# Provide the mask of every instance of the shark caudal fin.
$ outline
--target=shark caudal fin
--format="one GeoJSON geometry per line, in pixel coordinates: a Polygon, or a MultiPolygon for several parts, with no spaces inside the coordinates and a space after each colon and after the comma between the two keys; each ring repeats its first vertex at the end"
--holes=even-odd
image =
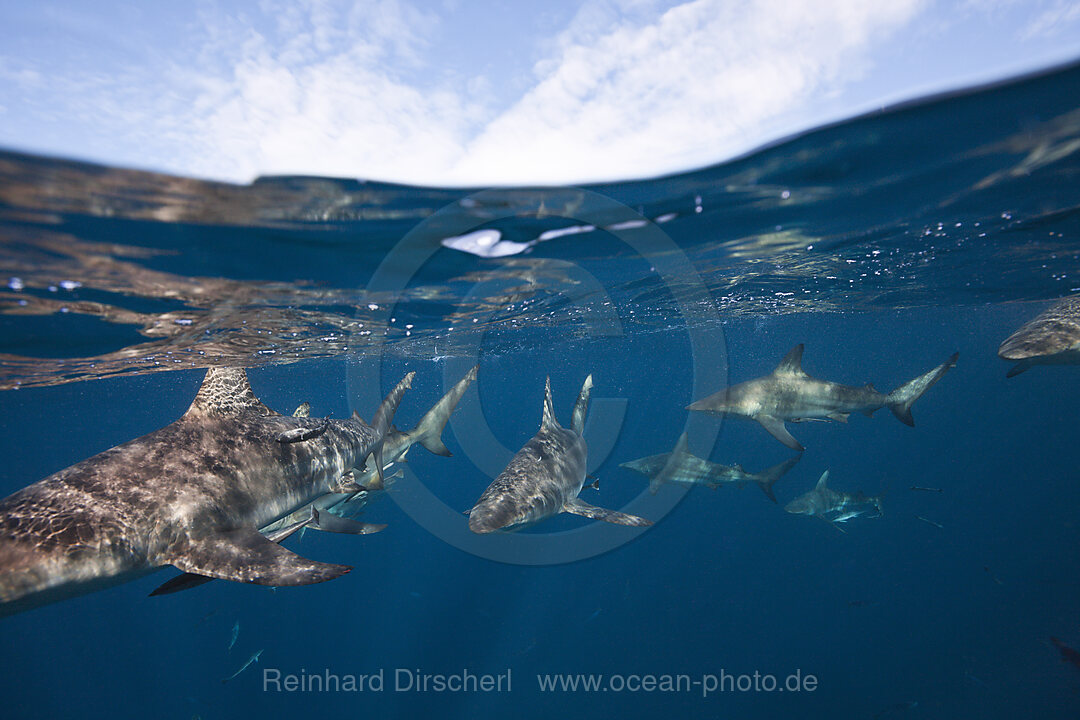
{"type": "Polygon", "coordinates": [[[573,431],[580,435],[583,435],[586,416],[593,382],[591,373],[586,378],[580,391],[574,407],[572,418],[572,426],[573,431]]]}
{"type": "Polygon", "coordinates": [[[772,488],[776,482],[800,461],[802,454],[795,456],[784,462],[771,467],[754,476],[754,482],[760,487],[767,497],[775,503],[778,502],[773,492],[772,488]]]}
{"type": "Polygon", "coordinates": [[[902,422],[910,426],[914,426],[914,420],[911,414],[911,406],[917,400],[950,369],[955,367],[958,357],[958,353],[954,353],[948,360],[930,371],[908,382],[892,391],[886,398],[886,404],[896,417],[902,422]]]}
{"type": "Polygon", "coordinates": [[[444,456],[451,456],[450,452],[443,442],[441,436],[450,417],[464,393],[477,376],[478,366],[473,366],[468,373],[449,390],[421,419],[409,434],[413,441],[418,443],[434,454],[444,456]]]}

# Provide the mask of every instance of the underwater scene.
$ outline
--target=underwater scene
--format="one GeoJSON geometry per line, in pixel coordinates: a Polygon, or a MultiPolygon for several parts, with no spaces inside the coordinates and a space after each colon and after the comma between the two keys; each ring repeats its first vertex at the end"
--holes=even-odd
{"type": "Polygon", "coordinates": [[[914,102],[801,134],[721,165],[655,179],[572,187],[432,188],[317,177],[265,177],[241,186],[3,151],[0,155],[0,405],[4,470],[0,477],[0,688],[5,718],[459,717],[654,716],[749,718],[1076,718],[1080,707],[1080,414],[1080,197],[1080,65],[914,102]]]}

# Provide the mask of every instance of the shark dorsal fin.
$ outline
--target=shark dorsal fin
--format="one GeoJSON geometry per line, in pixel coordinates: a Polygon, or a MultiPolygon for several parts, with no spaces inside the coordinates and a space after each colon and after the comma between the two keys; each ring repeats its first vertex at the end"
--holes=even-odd
{"type": "Polygon", "coordinates": [[[593,384],[592,376],[590,373],[585,380],[581,389],[574,408],[572,418],[572,428],[577,434],[582,435],[584,431],[584,427],[591,391],[593,384]]]}
{"type": "Polygon", "coordinates": [[[677,442],[677,443],[672,452],[673,456],[685,455],[688,454],[688,434],[684,430],[677,442]]]}
{"type": "Polygon", "coordinates": [[[261,415],[272,415],[277,414],[258,400],[253,391],[243,368],[218,367],[209,369],[192,404],[186,414],[194,413],[211,416],[226,416],[250,413],[261,415]]]}
{"type": "Polygon", "coordinates": [[[827,482],[829,475],[829,470],[825,470],[819,479],[815,487],[815,490],[821,490],[827,488],[827,482]]]}
{"type": "Polygon", "coordinates": [[[807,375],[802,369],[801,364],[804,345],[800,343],[787,353],[776,368],[774,373],[779,375],[783,374],[801,376],[807,375]]]}
{"type": "Polygon", "coordinates": [[[558,421],[555,415],[550,382],[550,377],[546,378],[545,395],[541,428],[559,427],[558,421]]]}

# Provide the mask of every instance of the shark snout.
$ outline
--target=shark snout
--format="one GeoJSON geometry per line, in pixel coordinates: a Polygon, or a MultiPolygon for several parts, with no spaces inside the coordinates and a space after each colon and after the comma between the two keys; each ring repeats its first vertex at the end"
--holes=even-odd
{"type": "Polygon", "coordinates": [[[474,507],[470,512],[469,527],[472,532],[479,534],[488,534],[514,524],[514,517],[510,511],[495,504],[482,504],[474,507]]]}
{"type": "Polygon", "coordinates": [[[804,503],[796,500],[788,503],[784,506],[785,512],[793,514],[810,514],[810,508],[804,503]]]}

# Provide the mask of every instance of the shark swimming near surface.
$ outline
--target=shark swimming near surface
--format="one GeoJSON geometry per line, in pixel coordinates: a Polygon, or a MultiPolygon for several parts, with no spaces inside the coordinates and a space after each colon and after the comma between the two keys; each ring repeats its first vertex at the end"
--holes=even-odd
{"type": "Polygon", "coordinates": [[[328,581],[349,572],[349,566],[310,560],[291,553],[258,530],[338,487],[343,473],[380,451],[393,415],[414,374],[410,373],[386,396],[371,426],[359,419],[323,420],[279,415],[257,399],[242,368],[210,368],[186,414],[166,427],[99,453],[0,500],[0,617],[124,582],[169,565],[197,575],[270,586],[296,586],[328,581]],[[309,436],[300,431],[319,429],[309,436]]]}
{"type": "Polygon", "coordinates": [[[999,357],[1017,363],[1007,372],[1006,377],[1013,377],[1036,365],[1080,365],[1080,297],[1070,297],[1062,300],[1027,322],[1001,343],[998,352],[999,357]]]}
{"type": "MultiPolygon", "coordinates": [[[[335,489],[293,512],[260,529],[271,541],[279,543],[296,533],[308,528],[330,532],[359,535],[380,532],[387,525],[358,522],[352,518],[370,502],[371,498],[389,484],[389,480],[375,467],[366,467],[362,470],[354,468],[345,473],[335,489]]],[[[391,425],[388,429],[382,443],[381,453],[384,472],[395,463],[404,461],[406,454],[413,445],[418,443],[436,455],[449,456],[450,452],[442,441],[441,436],[450,417],[468,387],[476,378],[478,367],[474,367],[426,413],[412,430],[403,432],[391,425]]],[[[164,595],[196,587],[214,579],[193,573],[184,573],[166,582],[154,590],[150,595],[164,595]]],[[[294,417],[309,417],[310,405],[305,402],[293,413],[294,417]]]]}
{"type": "Polygon", "coordinates": [[[623,463],[619,466],[639,472],[650,478],[649,491],[654,494],[666,483],[676,483],[686,485],[700,485],[714,490],[723,485],[736,485],[741,487],[748,483],[755,483],[773,503],[777,501],[772,489],[773,485],[799,461],[799,455],[756,474],[746,472],[740,465],[729,466],[711,462],[691,454],[688,449],[688,436],[684,431],[672,452],[650,456],[623,463]]]}
{"type": "Polygon", "coordinates": [[[565,512],[611,523],[632,526],[649,526],[652,522],[643,518],[592,506],[577,497],[583,487],[586,476],[587,447],[582,435],[592,384],[592,375],[586,378],[575,404],[570,428],[563,428],[556,419],[549,377],[546,383],[541,428],[513,457],[505,469],[487,488],[469,512],[469,529],[479,534],[514,528],[538,522],[561,512],[565,512]]]}
{"type": "Polygon", "coordinates": [[[785,511],[792,514],[804,515],[821,519],[842,530],[839,524],[858,517],[883,515],[882,496],[867,496],[860,492],[852,494],[833,490],[827,486],[830,471],[826,470],[821,476],[814,489],[794,499],[785,506],[785,511]]]}
{"type": "Polygon", "coordinates": [[[886,394],[878,391],[870,384],[861,387],[843,385],[810,377],[802,369],[803,343],[790,350],[771,374],[726,388],[688,406],[688,410],[745,418],[755,421],[788,447],[801,452],[805,448],[786,430],[785,421],[828,420],[846,422],[851,412],[861,412],[869,416],[886,405],[900,421],[910,426],[914,426],[911,405],[957,363],[957,352],[942,364],[886,394]]]}

